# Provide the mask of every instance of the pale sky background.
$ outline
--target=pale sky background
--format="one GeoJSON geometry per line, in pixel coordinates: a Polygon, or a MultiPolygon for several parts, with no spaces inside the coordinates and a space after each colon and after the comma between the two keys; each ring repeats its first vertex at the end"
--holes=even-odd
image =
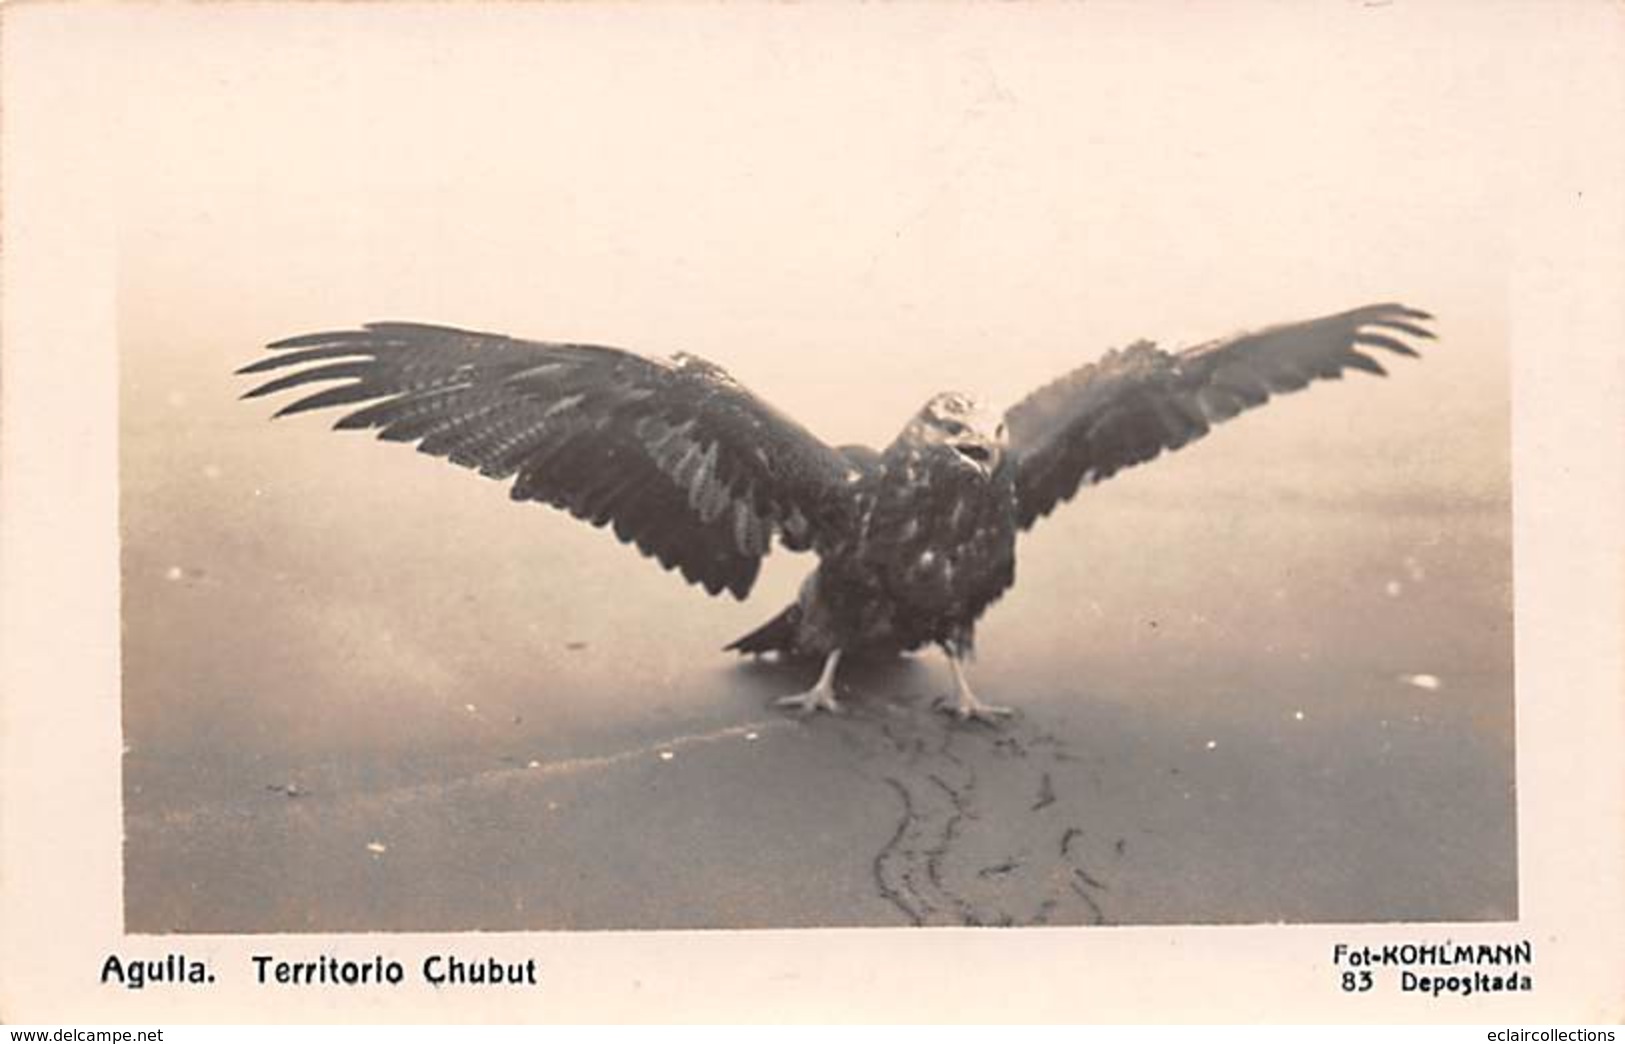
{"type": "Polygon", "coordinates": [[[189,395],[180,419],[248,425],[257,411],[225,403],[221,375],[273,337],[381,318],[413,318],[546,338],[705,354],[832,441],[887,441],[929,393],[956,386],[1005,402],[1114,345],[1144,336],[1173,344],[1395,297],[1439,313],[1444,344],[1385,388],[1325,389],[1280,409],[1310,456],[1352,431],[1389,466],[1426,452],[1477,494],[1495,492],[1505,473],[1504,189],[1493,47],[1474,61],[1472,33],[1428,10],[1326,4],[1287,7],[841,8],[418,7],[206,8],[130,21],[129,52],[143,73],[125,86],[123,117],[104,153],[120,166],[123,315],[132,425],[150,400],[189,395]],[[1446,23],[1454,59],[1437,61],[1446,23]]]}

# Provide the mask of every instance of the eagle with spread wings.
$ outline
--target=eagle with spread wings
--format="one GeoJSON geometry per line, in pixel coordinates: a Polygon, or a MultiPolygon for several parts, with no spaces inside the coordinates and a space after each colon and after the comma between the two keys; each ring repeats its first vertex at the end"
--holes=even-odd
{"type": "Polygon", "coordinates": [[[317,384],[275,415],[344,406],[338,429],[365,429],[511,484],[511,499],[544,502],[602,528],[709,593],[746,597],[773,542],[820,557],[795,602],[727,649],[823,660],[813,688],[777,701],[802,712],[837,709],[835,674],[843,654],[942,648],[952,669],[959,717],[993,719],[1010,711],[978,700],[965,679],[963,663],[972,650],[976,621],[1014,582],[1016,537],[1087,485],[1197,440],[1217,424],[1283,393],[1354,370],[1386,373],[1368,348],[1416,357],[1411,341],[1432,338],[1423,311],[1388,302],[1224,338],[1172,353],[1143,340],[1073,370],[999,414],[969,395],[948,391],[932,397],[885,450],[831,446],[739,384],[721,367],[689,354],[657,359],[606,346],[532,341],[420,323],[378,322],[353,330],[302,335],[269,344],[272,354],[237,371],[246,374],[286,371],[245,393],[250,398],[317,384]]]}

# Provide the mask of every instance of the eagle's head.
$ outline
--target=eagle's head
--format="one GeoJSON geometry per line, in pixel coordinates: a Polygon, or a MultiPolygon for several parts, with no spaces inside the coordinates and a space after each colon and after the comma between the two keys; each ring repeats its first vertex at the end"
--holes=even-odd
{"type": "Polygon", "coordinates": [[[1008,444],[1005,424],[1002,415],[970,396],[961,393],[943,392],[930,399],[903,431],[902,439],[920,450],[939,452],[946,459],[986,477],[992,474],[1001,463],[1008,444]]]}

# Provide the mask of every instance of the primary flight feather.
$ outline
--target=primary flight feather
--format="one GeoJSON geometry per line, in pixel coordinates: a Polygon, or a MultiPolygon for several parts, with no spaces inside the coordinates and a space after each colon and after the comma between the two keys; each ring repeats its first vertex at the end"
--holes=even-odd
{"type": "Polygon", "coordinates": [[[1014,582],[1015,536],[1087,485],[1204,436],[1213,425],[1280,394],[1356,369],[1382,375],[1383,367],[1365,348],[1415,357],[1410,340],[1431,339],[1427,313],[1396,304],[1380,304],[1225,338],[1173,354],[1142,341],[1076,369],[998,415],[967,395],[948,391],[932,397],[885,450],[829,446],[707,361],[684,353],[661,361],[611,347],[531,341],[419,323],[387,322],[281,340],[239,374],[286,371],[247,392],[247,398],[303,387],[308,393],[279,409],[277,416],[330,407],[354,407],[335,426],[369,430],[511,484],[512,499],[543,501],[615,534],[711,594],[748,595],[773,541],[820,556],[797,601],[729,649],[823,658],[824,669],[813,689],[778,702],[804,710],[836,709],[834,674],[843,653],[942,647],[954,672],[959,716],[984,718],[1008,712],[977,700],[962,672],[979,616],[1014,582]]]}

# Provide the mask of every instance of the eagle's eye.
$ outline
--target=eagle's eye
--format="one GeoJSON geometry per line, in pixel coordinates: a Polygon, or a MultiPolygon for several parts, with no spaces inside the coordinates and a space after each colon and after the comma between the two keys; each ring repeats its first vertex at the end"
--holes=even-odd
{"type": "Polygon", "coordinates": [[[963,423],[953,420],[945,420],[942,424],[943,429],[948,435],[956,437],[964,435],[969,429],[963,423]]]}

